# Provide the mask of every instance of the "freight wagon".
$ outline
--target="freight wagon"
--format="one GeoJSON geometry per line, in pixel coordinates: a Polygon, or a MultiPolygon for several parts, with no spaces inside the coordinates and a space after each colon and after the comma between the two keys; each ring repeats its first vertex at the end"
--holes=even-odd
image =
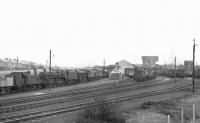
{"type": "Polygon", "coordinates": [[[156,77],[156,74],[154,69],[150,68],[134,68],[134,72],[133,79],[137,81],[145,81],[150,80],[156,77]]]}
{"type": "Polygon", "coordinates": [[[116,73],[118,72],[111,72],[109,76],[110,80],[114,80],[121,79],[123,78],[123,74],[120,72],[116,73]]]}
{"type": "Polygon", "coordinates": [[[0,83],[1,83],[0,86],[0,91],[1,93],[21,91],[29,89],[33,89],[40,88],[43,86],[44,88],[44,83],[41,82],[38,76],[30,75],[30,73],[28,72],[13,72],[9,74],[4,76],[3,78],[2,76],[0,83]]]}
{"type": "Polygon", "coordinates": [[[13,76],[9,75],[5,75],[4,78],[2,75],[0,78],[0,93],[1,91],[0,95],[2,92],[10,92],[13,86],[14,86],[14,83],[13,78],[14,80],[13,76]]]}
{"type": "Polygon", "coordinates": [[[125,75],[131,78],[133,78],[134,74],[134,68],[125,68],[125,75]]]}
{"type": "Polygon", "coordinates": [[[97,72],[94,70],[88,70],[88,75],[89,81],[93,81],[97,79],[97,72]]]}
{"type": "Polygon", "coordinates": [[[136,69],[138,68],[134,69],[134,80],[139,81],[145,81],[145,75],[146,77],[145,73],[146,74],[144,69],[136,69]]]}
{"type": "MultiPolygon", "coordinates": [[[[133,68],[125,68],[125,75],[139,82],[140,81],[145,81],[150,80],[156,77],[156,74],[154,69],[152,68],[148,68],[137,67],[133,68]]],[[[123,78],[123,74],[119,72],[117,75],[117,72],[111,72],[109,77],[111,78],[109,79],[118,79],[116,78],[120,79],[123,78]]]]}
{"type": "Polygon", "coordinates": [[[164,69],[159,71],[158,74],[158,75],[163,76],[169,77],[172,78],[176,78],[174,77],[179,78],[184,78],[186,76],[185,71],[186,73],[185,69],[181,69],[179,68],[177,69],[164,69]]]}

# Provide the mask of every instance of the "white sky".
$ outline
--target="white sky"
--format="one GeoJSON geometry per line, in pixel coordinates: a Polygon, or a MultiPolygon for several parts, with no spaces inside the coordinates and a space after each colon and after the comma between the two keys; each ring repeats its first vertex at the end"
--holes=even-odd
{"type": "Polygon", "coordinates": [[[49,50],[51,47],[52,53],[56,55],[52,60],[52,65],[56,64],[62,66],[67,66],[72,67],[76,66],[101,65],[103,64],[103,59],[105,58],[107,64],[112,64],[120,60],[124,59],[133,63],[141,63],[141,55],[155,55],[159,56],[159,63],[172,63],[176,55],[177,57],[177,62],[182,64],[185,59],[192,59],[192,52],[193,38],[196,38],[196,41],[199,45],[196,49],[196,61],[200,64],[200,1],[198,0],[113,0],[0,0],[0,40],[1,44],[0,51],[0,58],[15,58],[19,55],[19,59],[30,60],[39,63],[45,64],[49,56],[49,50]]]}

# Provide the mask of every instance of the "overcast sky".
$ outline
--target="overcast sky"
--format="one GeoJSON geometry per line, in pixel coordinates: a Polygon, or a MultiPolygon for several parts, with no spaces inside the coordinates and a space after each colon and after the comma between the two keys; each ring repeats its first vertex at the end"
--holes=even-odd
{"type": "Polygon", "coordinates": [[[102,65],[104,57],[107,64],[113,64],[117,61],[124,59],[133,63],[142,63],[141,58],[142,55],[148,55],[159,56],[159,63],[161,64],[173,62],[175,55],[177,58],[178,63],[183,63],[183,61],[192,59],[192,52],[193,38],[196,38],[196,41],[199,46],[196,47],[196,61],[200,64],[200,0],[113,0],[0,0],[0,40],[1,44],[0,53],[0,58],[6,58],[4,57],[14,58],[19,57],[19,59],[27,60],[45,64],[49,56],[49,49],[52,49],[52,53],[56,56],[52,60],[52,65],[69,66],[73,67],[75,66],[102,65]]]}

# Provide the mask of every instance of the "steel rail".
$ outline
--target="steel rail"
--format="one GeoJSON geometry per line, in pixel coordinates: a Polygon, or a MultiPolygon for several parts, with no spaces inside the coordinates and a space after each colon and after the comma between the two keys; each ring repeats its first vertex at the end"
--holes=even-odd
{"type": "MultiPolygon", "coordinates": [[[[6,105],[13,102],[15,103],[19,103],[23,102],[30,101],[40,100],[44,98],[49,98],[51,95],[53,98],[64,94],[64,93],[68,94],[66,93],[73,92],[79,90],[85,90],[89,88],[101,88],[106,86],[110,86],[108,85],[112,86],[114,84],[112,81],[111,83],[101,84],[103,85],[94,86],[86,87],[76,88],[72,90],[67,90],[55,92],[46,93],[41,95],[35,95],[29,96],[19,97],[8,99],[0,99],[0,104],[3,105],[5,104],[6,105]]],[[[120,83],[121,85],[121,82],[120,83]]]]}
{"type": "MultiPolygon", "coordinates": [[[[101,93],[102,90],[99,91],[101,92],[96,93],[89,94],[91,93],[82,94],[78,96],[71,96],[67,98],[66,97],[57,99],[46,100],[46,101],[33,102],[26,104],[22,104],[18,105],[10,106],[1,107],[0,109],[0,113],[4,113],[16,111],[17,109],[17,111],[29,108],[33,108],[34,106],[34,108],[39,107],[46,105],[56,104],[63,103],[68,101],[79,100],[84,98],[88,98],[99,95],[99,94],[102,95],[116,93],[118,93],[132,90],[137,89],[137,90],[143,88],[143,89],[148,87],[152,87],[156,85],[158,86],[164,83],[156,84],[158,83],[150,83],[143,85],[137,84],[139,85],[133,85],[135,84],[128,85],[124,87],[120,87],[107,90],[106,90],[102,92],[101,93]]],[[[164,84],[168,84],[170,83],[166,83],[164,84]]],[[[91,92],[93,92],[92,90],[91,92]]]]}
{"type": "MultiPolygon", "coordinates": [[[[81,94],[86,93],[93,91],[97,91],[98,89],[100,90],[101,88],[105,89],[107,88],[108,90],[110,86],[111,87],[115,88],[116,83],[107,83],[102,85],[91,87],[79,88],[71,90],[63,91],[52,93],[44,94],[40,95],[36,95],[29,97],[22,97],[10,99],[4,100],[0,100],[0,107],[4,107],[10,105],[20,103],[24,103],[36,101],[41,100],[50,99],[52,98],[63,97],[67,95],[73,95],[83,93],[81,94]]],[[[154,80],[151,80],[147,82],[137,83],[137,84],[132,81],[134,80],[129,80],[125,82],[125,80],[120,82],[119,86],[128,86],[127,84],[131,83],[130,84],[130,85],[133,84],[137,85],[144,84],[148,84],[146,83],[150,82],[154,80]]],[[[160,80],[155,80],[154,84],[155,83],[160,80]]]]}
{"type": "MultiPolygon", "coordinates": [[[[55,115],[68,112],[79,110],[93,106],[94,106],[95,102],[93,101],[89,101],[91,102],[82,103],[69,106],[60,107],[46,110],[39,111],[28,113],[17,115],[12,116],[8,117],[4,117],[0,118],[0,121],[3,121],[5,123],[10,123],[23,121],[30,120],[37,118],[47,117],[48,116],[55,115]]],[[[183,91],[185,90],[181,90],[178,88],[182,88],[189,89],[188,84],[183,84],[185,85],[171,87],[164,89],[162,89],[154,91],[147,91],[142,93],[138,93],[133,95],[127,96],[116,97],[108,99],[108,102],[113,103],[115,103],[130,100],[142,98],[158,95],[168,94],[176,92],[178,92],[178,93],[183,91]]]]}

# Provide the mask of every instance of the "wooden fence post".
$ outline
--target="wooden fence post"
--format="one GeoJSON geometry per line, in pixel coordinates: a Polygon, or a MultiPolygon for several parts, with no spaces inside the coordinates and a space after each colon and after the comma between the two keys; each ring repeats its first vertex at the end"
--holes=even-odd
{"type": "Polygon", "coordinates": [[[170,123],[170,115],[168,115],[168,122],[166,123],[170,123]]]}
{"type": "Polygon", "coordinates": [[[181,123],[184,123],[184,112],[182,107],[181,110],[181,123]]]}
{"type": "Polygon", "coordinates": [[[195,123],[195,104],[193,104],[193,123],[195,123]]]}

